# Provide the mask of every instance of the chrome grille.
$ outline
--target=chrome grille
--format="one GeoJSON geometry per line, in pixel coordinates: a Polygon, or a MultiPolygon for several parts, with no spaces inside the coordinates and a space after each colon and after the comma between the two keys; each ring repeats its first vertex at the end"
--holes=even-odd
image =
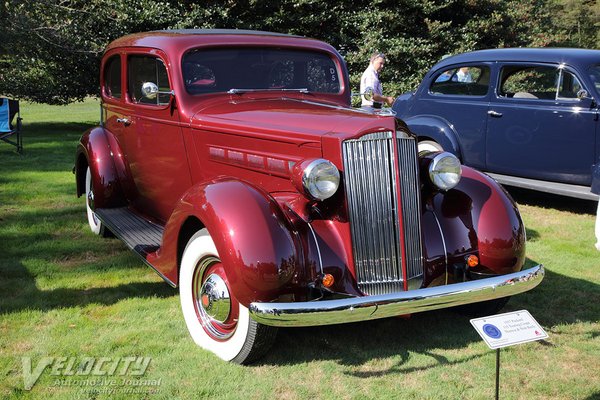
{"type": "Polygon", "coordinates": [[[394,142],[391,132],[380,132],[363,136],[359,139],[350,140],[343,142],[344,178],[348,204],[356,274],[359,287],[363,292],[372,295],[403,291],[404,280],[402,269],[402,254],[399,210],[397,205],[401,203],[402,224],[404,231],[403,243],[406,249],[408,280],[422,276],[420,207],[416,140],[409,137],[400,137],[394,142]],[[395,168],[397,162],[395,152],[402,162],[395,168]],[[396,181],[400,182],[400,191],[396,186],[396,181]],[[397,170],[401,179],[396,179],[397,170]],[[397,153],[393,150],[397,145],[397,153]]]}

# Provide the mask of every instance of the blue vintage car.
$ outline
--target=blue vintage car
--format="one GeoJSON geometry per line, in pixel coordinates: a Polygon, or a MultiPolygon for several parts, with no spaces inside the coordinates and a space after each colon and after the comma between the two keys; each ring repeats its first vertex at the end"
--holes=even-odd
{"type": "Polygon", "coordinates": [[[419,137],[422,151],[443,149],[457,155],[464,164],[487,172],[500,183],[587,199],[598,199],[597,195],[590,192],[590,186],[600,190],[600,169],[597,165],[600,155],[599,125],[600,77],[600,50],[553,48],[516,48],[475,51],[445,58],[429,71],[416,91],[400,95],[393,105],[393,109],[419,137]]]}

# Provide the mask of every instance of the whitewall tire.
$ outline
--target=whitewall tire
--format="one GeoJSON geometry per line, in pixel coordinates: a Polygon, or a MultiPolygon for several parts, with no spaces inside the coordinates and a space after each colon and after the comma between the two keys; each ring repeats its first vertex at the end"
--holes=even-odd
{"type": "Polygon", "coordinates": [[[189,332],[196,345],[212,352],[224,360],[242,364],[251,362],[265,353],[273,343],[276,335],[276,328],[259,324],[250,318],[248,308],[238,302],[228,283],[226,269],[221,263],[215,244],[206,229],[202,229],[190,239],[184,251],[181,263],[179,285],[182,311],[189,332]]]}
{"type": "Polygon", "coordinates": [[[99,235],[105,237],[109,234],[106,228],[98,218],[90,206],[90,202],[92,201],[94,193],[93,192],[93,187],[91,171],[89,166],[86,171],[85,184],[85,196],[87,216],[89,226],[91,230],[94,234],[99,235]]]}
{"type": "Polygon", "coordinates": [[[434,141],[428,140],[418,141],[418,150],[419,154],[431,152],[434,152],[443,151],[443,149],[441,145],[434,141]]]}

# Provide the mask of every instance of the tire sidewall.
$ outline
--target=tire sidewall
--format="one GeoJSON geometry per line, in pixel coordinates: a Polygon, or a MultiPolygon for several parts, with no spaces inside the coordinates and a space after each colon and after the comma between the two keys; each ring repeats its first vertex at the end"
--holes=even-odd
{"type": "MultiPolygon", "coordinates": [[[[224,341],[218,341],[207,334],[196,314],[192,292],[192,285],[195,271],[201,259],[208,256],[218,256],[215,244],[205,228],[194,235],[190,240],[184,251],[181,263],[180,276],[180,298],[183,315],[189,332],[192,338],[197,345],[214,353],[223,360],[231,361],[238,355],[243,348],[248,335],[250,320],[248,309],[239,303],[239,318],[233,335],[224,341]]],[[[234,295],[229,287],[230,295],[234,295]]]]}
{"type": "Polygon", "coordinates": [[[418,151],[419,153],[424,152],[434,152],[443,151],[443,149],[441,145],[440,145],[436,142],[429,140],[425,140],[418,142],[418,151]]]}
{"type": "Polygon", "coordinates": [[[102,223],[97,218],[94,213],[89,204],[88,197],[89,193],[92,189],[92,177],[90,168],[88,167],[86,171],[85,188],[85,199],[87,215],[88,223],[91,230],[94,234],[99,235],[102,233],[102,223]]]}

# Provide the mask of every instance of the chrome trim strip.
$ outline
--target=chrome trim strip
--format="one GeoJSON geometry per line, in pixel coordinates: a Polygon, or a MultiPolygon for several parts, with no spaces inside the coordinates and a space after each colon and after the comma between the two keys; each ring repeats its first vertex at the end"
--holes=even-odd
{"type": "Polygon", "coordinates": [[[308,222],[307,225],[312,234],[317,252],[318,257],[319,261],[319,266],[321,274],[322,276],[324,273],[322,259],[321,253],[318,241],[314,230],[310,222],[308,222]]]}
{"type": "Polygon", "coordinates": [[[256,321],[265,325],[288,327],[315,326],[345,323],[376,319],[450,307],[515,295],[533,289],[544,279],[544,268],[541,264],[532,268],[514,273],[483,279],[410,291],[345,299],[290,303],[251,303],[249,308],[251,317],[256,321]]]}
{"type": "Polygon", "coordinates": [[[421,220],[420,193],[417,144],[415,138],[397,138],[396,143],[400,162],[398,166],[400,178],[402,214],[404,237],[403,237],[406,254],[407,275],[404,279],[411,280],[423,276],[421,220]]]}
{"type": "Polygon", "coordinates": [[[446,268],[446,274],[448,274],[448,261],[449,263],[448,257],[448,253],[445,240],[444,232],[442,228],[438,218],[435,212],[431,212],[438,227],[441,239],[442,239],[442,243],[444,251],[445,262],[446,268]]]}

